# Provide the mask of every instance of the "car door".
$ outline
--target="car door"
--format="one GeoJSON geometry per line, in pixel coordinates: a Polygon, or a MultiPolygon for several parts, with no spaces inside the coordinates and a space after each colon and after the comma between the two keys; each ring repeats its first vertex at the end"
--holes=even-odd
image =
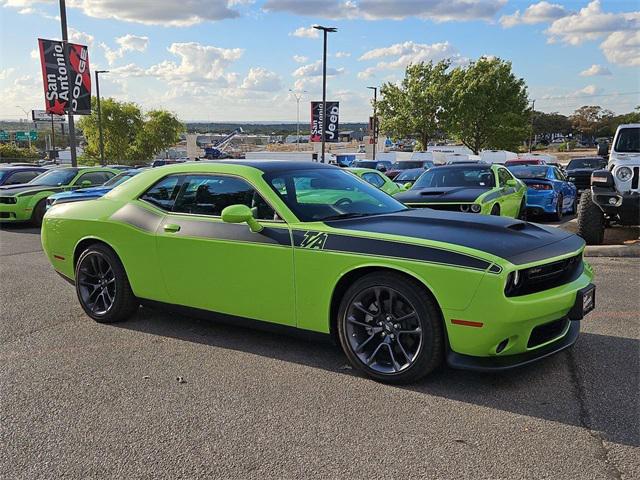
{"type": "Polygon", "coordinates": [[[113,173],[104,171],[93,171],[80,174],[73,183],[73,188],[82,188],[84,182],[90,182],[89,186],[95,186],[104,184],[107,181],[114,175],[113,173]]]}
{"type": "Polygon", "coordinates": [[[499,201],[502,215],[509,216],[517,216],[520,205],[520,202],[517,196],[515,195],[517,187],[507,185],[508,180],[515,179],[505,167],[498,167],[498,179],[501,196],[499,197],[499,201]]]}
{"type": "Polygon", "coordinates": [[[563,197],[563,209],[565,209],[572,205],[575,195],[575,186],[569,182],[567,180],[565,176],[558,168],[554,167],[553,170],[554,181],[563,197]]]}
{"type": "Polygon", "coordinates": [[[273,209],[247,181],[237,176],[216,174],[192,174],[181,176],[179,191],[157,232],[157,249],[164,281],[172,303],[248,318],[295,326],[294,301],[293,253],[290,230],[273,209]],[[252,208],[255,218],[265,227],[261,232],[253,233],[246,224],[230,224],[222,221],[221,214],[224,207],[242,203],[252,208]]]}

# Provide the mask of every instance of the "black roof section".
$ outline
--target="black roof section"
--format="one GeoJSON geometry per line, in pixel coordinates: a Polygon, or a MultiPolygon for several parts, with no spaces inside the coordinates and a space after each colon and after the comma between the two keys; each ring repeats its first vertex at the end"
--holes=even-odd
{"type": "Polygon", "coordinates": [[[304,161],[280,160],[223,160],[215,163],[221,163],[233,165],[241,165],[255,168],[266,173],[283,172],[295,170],[326,169],[333,169],[340,168],[335,166],[318,162],[304,161]]]}

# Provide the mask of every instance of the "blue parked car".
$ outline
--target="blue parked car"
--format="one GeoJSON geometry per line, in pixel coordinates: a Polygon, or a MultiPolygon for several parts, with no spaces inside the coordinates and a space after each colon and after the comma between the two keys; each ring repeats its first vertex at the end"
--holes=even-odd
{"type": "Polygon", "coordinates": [[[29,182],[41,174],[47,171],[47,169],[36,166],[14,166],[9,164],[9,165],[0,165],[0,186],[7,185],[11,185],[24,184],[29,182]]]}
{"type": "Polygon", "coordinates": [[[552,214],[555,220],[560,220],[565,213],[575,213],[577,204],[577,188],[573,183],[569,182],[561,170],[554,166],[548,165],[515,165],[508,167],[512,174],[527,185],[527,212],[535,215],[552,214]]]}
{"type": "Polygon", "coordinates": [[[145,169],[129,169],[116,175],[102,185],[57,193],[48,197],[46,205],[47,209],[56,204],[79,201],[96,199],[101,197],[120,184],[144,170],[145,169]]]}

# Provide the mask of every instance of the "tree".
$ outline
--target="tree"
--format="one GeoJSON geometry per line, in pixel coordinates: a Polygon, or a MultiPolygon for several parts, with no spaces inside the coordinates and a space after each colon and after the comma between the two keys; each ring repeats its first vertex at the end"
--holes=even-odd
{"type": "MultiPolygon", "coordinates": [[[[184,131],[184,127],[171,112],[160,110],[150,111],[145,115],[137,104],[130,102],[119,102],[110,98],[101,100],[101,113],[103,132],[105,158],[108,162],[117,163],[134,164],[151,160],[156,153],[175,144],[179,138],[179,134],[184,131]]],[[[85,156],[96,159],[100,158],[99,143],[99,132],[96,100],[92,97],[92,112],[90,116],[83,117],[78,124],[83,133],[87,143],[85,150],[85,156]]]]}
{"type": "Polygon", "coordinates": [[[533,126],[533,134],[543,139],[548,139],[554,134],[561,134],[565,136],[572,132],[572,126],[571,121],[568,117],[557,112],[546,113],[539,111],[534,111],[532,120],[533,126]]]}
{"type": "Polygon", "coordinates": [[[441,136],[447,113],[447,90],[450,62],[446,60],[436,64],[432,62],[409,65],[406,69],[404,78],[400,84],[386,83],[381,87],[381,99],[377,104],[377,108],[380,130],[389,135],[395,137],[403,138],[415,136],[422,146],[426,147],[430,139],[441,136]]]}
{"type": "Polygon", "coordinates": [[[611,111],[598,106],[583,106],[577,109],[570,117],[574,130],[579,133],[584,137],[593,138],[600,136],[612,136],[611,125],[614,115],[611,111]]]}
{"type": "Polygon", "coordinates": [[[529,134],[530,113],[525,82],[520,78],[516,78],[511,69],[511,63],[497,58],[482,58],[466,67],[457,67],[452,71],[449,86],[450,98],[448,119],[449,133],[477,154],[485,148],[514,150],[529,134]]]}

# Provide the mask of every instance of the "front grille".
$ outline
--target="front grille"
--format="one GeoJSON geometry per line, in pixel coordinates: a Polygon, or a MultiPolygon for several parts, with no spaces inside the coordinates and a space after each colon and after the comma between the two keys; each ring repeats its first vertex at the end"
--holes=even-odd
{"type": "Polygon", "coordinates": [[[0,204],[13,204],[17,203],[17,201],[15,197],[0,197],[0,204]]]}
{"type": "Polygon", "coordinates": [[[430,208],[438,210],[455,211],[460,212],[460,204],[450,203],[452,204],[407,204],[412,208],[430,208]]]}
{"type": "Polygon", "coordinates": [[[591,174],[590,173],[586,174],[580,174],[570,175],[571,182],[575,185],[578,190],[584,190],[590,188],[590,184],[591,174]]]}
{"type": "Polygon", "coordinates": [[[526,295],[543,291],[560,286],[575,280],[582,274],[584,266],[582,254],[580,254],[569,258],[546,264],[532,267],[519,271],[520,279],[516,287],[509,280],[505,289],[505,296],[512,297],[526,295]]]}
{"type": "Polygon", "coordinates": [[[569,320],[562,318],[564,319],[557,320],[535,327],[532,331],[527,344],[527,348],[532,348],[545,343],[561,335],[565,329],[569,320]]]}
{"type": "Polygon", "coordinates": [[[633,190],[637,190],[639,185],[640,169],[640,167],[637,166],[633,168],[633,175],[631,187],[633,190]]]}

